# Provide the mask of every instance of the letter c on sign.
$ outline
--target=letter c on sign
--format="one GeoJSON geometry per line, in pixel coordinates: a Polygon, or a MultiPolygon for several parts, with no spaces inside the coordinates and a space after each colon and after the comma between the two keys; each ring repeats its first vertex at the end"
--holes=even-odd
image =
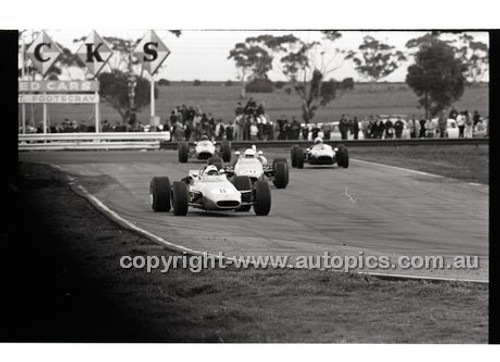
{"type": "Polygon", "coordinates": [[[47,46],[50,50],[51,44],[49,43],[41,43],[37,45],[34,50],[34,54],[35,58],[41,62],[45,62],[49,60],[51,58],[43,58],[40,50],[42,46],[47,46]]]}

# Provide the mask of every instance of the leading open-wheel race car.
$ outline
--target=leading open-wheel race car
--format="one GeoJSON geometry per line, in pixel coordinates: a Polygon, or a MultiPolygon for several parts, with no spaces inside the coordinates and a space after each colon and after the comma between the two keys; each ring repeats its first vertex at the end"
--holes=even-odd
{"type": "Polygon", "coordinates": [[[154,177],[150,183],[150,198],[152,209],[156,211],[169,211],[173,209],[173,215],[186,215],[189,207],[210,211],[249,211],[252,206],[256,215],[268,215],[271,207],[271,191],[267,181],[259,180],[252,184],[248,176],[234,176],[230,182],[222,170],[218,170],[215,165],[208,165],[199,170],[190,170],[187,176],[180,181],[176,181],[171,184],[168,177],[154,177]]]}
{"type": "Polygon", "coordinates": [[[188,162],[188,159],[194,157],[200,160],[205,160],[217,158],[217,159],[221,158],[225,162],[230,162],[231,158],[231,143],[226,141],[221,143],[215,142],[210,141],[207,136],[202,136],[201,140],[194,143],[194,148],[191,150],[188,142],[182,142],[178,144],[178,156],[179,162],[184,163],[188,162]]]}
{"type": "Polygon", "coordinates": [[[349,159],[348,150],[342,143],[334,147],[327,144],[324,144],[321,138],[315,138],[314,145],[308,148],[304,151],[299,145],[292,146],[291,153],[291,161],[292,167],[300,169],[304,167],[304,163],[307,162],[311,165],[332,165],[337,163],[339,167],[348,168],[349,164],[349,159]]]}
{"type": "Polygon", "coordinates": [[[248,176],[253,183],[259,180],[264,180],[267,178],[278,188],[286,188],[289,181],[289,173],[287,160],[283,158],[274,159],[272,165],[270,166],[262,151],[257,151],[256,146],[252,144],[252,147],[245,150],[242,155],[238,150],[234,155],[238,158],[233,165],[224,168],[227,178],[243,176],[248,176]]]}

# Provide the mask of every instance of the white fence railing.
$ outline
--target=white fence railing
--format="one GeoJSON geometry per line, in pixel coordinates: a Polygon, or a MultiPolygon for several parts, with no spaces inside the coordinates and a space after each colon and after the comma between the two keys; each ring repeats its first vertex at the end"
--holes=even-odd
{"type": "Polygon", "coordinates": [[[84,150],[129,149],[159,149],[161,141],[171,141],[171,136],[170,132],[105,132],[101,133],[62,133],[40,134],[18,134],[18,150],[84,150]]]}

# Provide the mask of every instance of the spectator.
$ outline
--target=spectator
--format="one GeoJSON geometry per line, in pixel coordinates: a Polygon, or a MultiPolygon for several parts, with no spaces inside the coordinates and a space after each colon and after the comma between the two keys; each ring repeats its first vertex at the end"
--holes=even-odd
{"type": "Polygon", "coordinates": [[[422,118],[419,122],[420,123],[419,138],[425,138],[426,136],[426,120],[422,118]]]}
{"type": "Polygon", "coordinates": [[[344,114],[343,114],[339,122],[339,130],[341,134],[341,139],[343,140],[347,140],[348,138],[348,122],[344,114]]]}
{"type": "Polygon", "coordinates": [[[446,134],[447,130],[447,122],[446,113],[444,110],[440,112],[438,120],[438,129],[440,137],[440,138],[444,138],[448,135],[446,134]]]}
{"type": "Polygon", "coordinates": [[[433,138],[435,134],[437,126],[437,122],[431,119],[430,119],[425,122],[426,133],[426,137],[429,138],[433,138]]]}
{"type": "Polygon", "coordinates": [[[234,128],[233,124],[229,123],[226,127],[225,131],[226,135],[226,139],[227,141],[231,141],[233,140],[234,132],[234,128]]]}
{"type": "Polygon", "coordinates": [[[259,130],[257,126],[255,121],[251,121],[250,123],[250,127],[249,131],[250,135],[250,140],[253,141],[257,141],[258,139],[258,134],[259,130]]]}
{"type": "Polygon", "coordinates": [[[466,114],[465,121],[464,137],[467,138],[472,138],[473,136],[473,129],[474,125],[473,123],[473,119],[470,114],[470,113],[466,111],[469,114],[466,114]]]}
{"type": "Polygon", "coordinates": [[[357,119],[357,117],[355,117],[351,120],[350,124],[351,123],[350,127],[352,135],[353,135],[353,139],[357,140],[358,139],[359,129],[359,125],[357,119]]]}
{"type": "Polygon", "coordinates": [[[182,124],[178,121],[179,122],[175,122],[173,128],[173,141],[176,142],[181,142],[185,140],[184,130],[183,129],[182,124]]]}
{"type": "Polygon", "coordinates": [[[396,139],[400,139],[402,138],[402,134],[404,129],[404,125],[403,121],[399,118],[398,118],[394,125],[395,135],[396,139]]]}
{"type": "Polygon", "coordinates": [[[331,129],[331,124],[330,122],[326,122],[323,126],[322,128],[324,135],[324,140],[330,140],[331,138],[331,133],[332,127],[331,129]]]}
{"type": "Polygon", "coordinates": [[[113,130],[111,126],[111,125],[107,119],[106,119],[103,121],[102,132],[112,132],[113,130]]]}
{"type": "Polygon", "coordinates": [[[302,139],[304,140],[308,140],[308,135],[309,131],[307,126],[306,125],[302,126],[301,124],[302,132],[301,131],[302,135],[302,139]]]}
{"type": "Polygon", "coordinates": [[[458,111],[455,108],[453,105],[449,113],[449,118],[457,120],[456,119],[458,115],[458,111]]]}
{"type": "Polygon", "coordinates": [[[278,132],[279,132],[278,136],[278,140],[282,140],[286,139],[286,135],[285,131],[286,125],[288,122],[287,118],[284,114],[277,120],[278,128],[278,132]]]}
{"type": "Polygon", "coordinates": [[[464,138],[464,132],[466,119],[465,112],[460,112],[462,113],[458,114],[456,119],[458,128],[459,130],[459,138],[464,138]]]}
{"type": "Polygon", "coordinates": [[[223,119],[218,119],[215,128],[215,134],[216,140],[221,141],[224,139],[225,128],[223,123],[222,120],[223,119]]]}
{"type": "Polygon", "coordinates": [[[296,119],[294,115],[292,118],[291,128],[290,126],[291,134],[291,139],[296,140],[298,140],[300,135],[300,124],[296,119]]]}
{"type": "Polygon", "coordinates": [[[184,134],[186,141],[190,142],[189,141],[191,137],[193,129],[193,124],[191,120],[187,120],[185,124],[184,130],[184,134]]]}
{"type": "Polygon", "coordinates": [[[365,139],[368,139],[370,136],[370,121],[366,116],[361,123],[361,130],[363,135],[365,139]]]}
{"type": "Polygon", "coordinates": [[[413,115],[412,117],[408,122],[408,127],[410,135],[410,138],[416,138],[418,134],[420,124],[419,123],[415,118],[413,115]]]}
{"type": "Polygon", "coordinates": [[[475,109],[473,117],[474,127],[481,121],[481,117],[478,111],[476,110],[475,109]]]}
{"type": "Polygon", "coordinates": [[[394,126],[393,122],[389,119],[387,119],[387,121],[385,123],[385,139],[393,139],[394,137],[394,126]]]}

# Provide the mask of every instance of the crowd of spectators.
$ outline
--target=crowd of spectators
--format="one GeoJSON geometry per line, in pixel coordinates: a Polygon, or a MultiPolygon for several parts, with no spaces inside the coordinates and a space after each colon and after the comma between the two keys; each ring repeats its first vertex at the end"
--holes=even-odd
{"type": "MultiPolygon", "coordinates": [[[[264,102],[257,103],[252,97],[244,104],[238,102],[234,111],[235,118],[229,122],[224,122],[221,118],[216,119],[212,114],[203,112],[199,106],[193,107],[184,105],[175,107],[168,118],[158,126],[142,125],[137,118],[135,113],[128,114],[128,122],[117,122],[113,124],[106,119],[102,123],[101,132],[130,132],[171,131],[172,141],[196,141],[206,134],[212,141],[231,140],[249,140],[254,141],[279,140],[311,140],[319,136],[326,140],[330,140],[335,132],[335,137],[343,140],[360,138],[369,139],[399,139],[405,136],[411,138],[419,138],[448,137],[449,119],[455,120],[458,130],[458,138],[472,138],[476,132],[486,133],[486,125],[482,118],[477,110],[472,114],[467,110],[458,112],[453,106],[449,113],[443,112],[436,118],[430,119],[399,116],[395,117],[387,116],[366,116],[360,122],[356,116],[352,117],[343,114],[338,121],[334,121],[319,123],[301,123],[293,115],[291,120],[283,113],[275,122],[271,121],[265,110],[264,102]]],[[[48,133],[95,132],[95,125],[83,121],[79,122],[66,118],[61,124],[55,123],[49,126],[48,133]]],[[[44,133],[41,125],[36,129],[30,126],[29,133],[44,133]]]]}

